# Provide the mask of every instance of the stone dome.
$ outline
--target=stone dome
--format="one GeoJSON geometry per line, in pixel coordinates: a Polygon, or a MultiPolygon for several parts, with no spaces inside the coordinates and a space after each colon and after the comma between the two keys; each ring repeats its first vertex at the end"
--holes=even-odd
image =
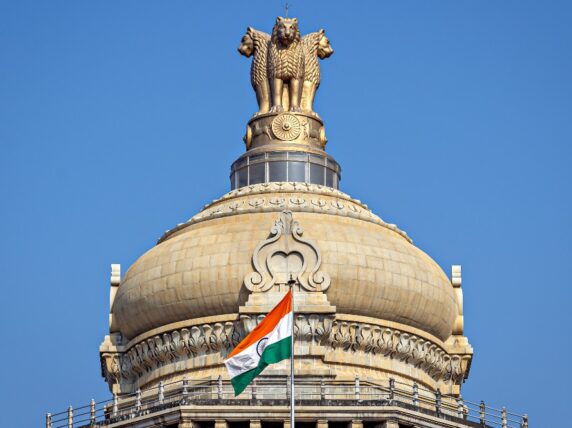
{"type": "Polygon", "coordinates": [[[408,236],[393,225],[385,223],[360,202],[337,190],[328,187],[299,183],[270,183],[243,187],[233,191],[208,205],[193,218],[165,234],[156,246],[143,255],[130,267],[122,281],[113,302],[111,332],[120,332],[126,341],[157,328],[182,321],[225,314],[237,314],[249,295],[244,278],[253,271],[253,254],[260,242],[268,238],[271,227],[283,210],[289,210],[303,229],[304,237],[313,241],[321,256],[321,271],[330,277],[331,284],[325,293],[330,304],[335,306],[337,313],[376,318],[398,323],[419,329],[445,342],[451,335],[459,310],[453,286],[442,270],[429,256],[412,244],[408,236]]]}
{"type": "MultiPolygon", "coordinates": [[[[224,361],[252,332],[289,289],[293,290],[292,362],[296,376],[313,388],[321,388],[322,380],[353,381],[357,378],[386,384],[392,380],[412,387],[416,384],[445,393],[460,394],[460,386],[469,373],[473,350],[463,332],[463,303],[460,266],[453,266],[451,281],[430,257],[413,245],[407,234],[373,214],[366,205],[339,191],[342,167],[325,150],[327,139],[323,120],[312,108],[317,85],[309,84],[319,77],[318,59],[327,58],[323,43],[329,43],[323,32],[311,33],[312,46],[304,44],[304,58],[316,56],[311,78],[302,85],[288,84],[289,97],[277,92],[271,97],[263,84],[253,83],[260,109],[249,119],[243,140],[247,149],[230,165],[230,192],[204,207],[198,214],[163,235],[156,246],[139,258],[121,278],[120,265],[111,265],[109,331],[99,348],[103,375],[113,393],[128,394],[166,382],[214,380],[230,380],[224,361]]],[[[242,42],[261,36],[259,57],[246,44],[238,51],[261,60],[256,66],[265,63],[266,36],[251,29],[242,42]]],[[[284,361],[264,370],[270,382],[291,372],[284,361]]]]}

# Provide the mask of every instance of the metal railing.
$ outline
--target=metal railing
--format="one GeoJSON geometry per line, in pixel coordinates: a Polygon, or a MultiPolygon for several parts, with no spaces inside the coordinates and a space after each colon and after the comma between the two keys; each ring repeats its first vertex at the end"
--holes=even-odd
{"type": "MultiPolygon", "coordinates": [[[[236,397],[229,381],[218,379],[183,380],[169,383],[160,382],[157,386],[131,394],[119,396],[115,395],[110,399],[96,402],[93,398],[88,405],[75,408],[71,406],[65,411],[46,414],[46,428],[101,427],[114,423],[174,407],[192,404],[220,404],[225,406],[242,405],[255,401],[257,405],[271,404],[275,405],[282,400],[287,407],[289,400],[288,378],[284,376],[278,377],[261,377],[253,381],[245,391],[236,397]]],[[[423,388],[416,384],[405,384],[392,379],[383,384],[378,380],[361,379],[357,376],[354,381],[339,381],[322,378],[296,379],[296,404],[300,406],[308,405],[335,406],[361,405],[396,406],[446,419],[467,422],[467,425],[500,428],[528,428],[528,416],[508,412],[505,407],[499,409],[485,405],[483,401],[479,403],[469,401],[462,398],[423,388]]]]}

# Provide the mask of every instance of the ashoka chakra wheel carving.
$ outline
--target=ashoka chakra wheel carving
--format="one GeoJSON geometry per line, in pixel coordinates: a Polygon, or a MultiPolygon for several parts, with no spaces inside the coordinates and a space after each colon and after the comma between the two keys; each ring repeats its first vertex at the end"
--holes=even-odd
{"type": "Polygon", "coordinates": [[[289,114],[280,114],[273,120],[272,125],[272,129],[273,133],[278,139],[283,140],[294,140],[300,135],[301,131],[301,126],[300,122],[296,116],[289,114]]]}

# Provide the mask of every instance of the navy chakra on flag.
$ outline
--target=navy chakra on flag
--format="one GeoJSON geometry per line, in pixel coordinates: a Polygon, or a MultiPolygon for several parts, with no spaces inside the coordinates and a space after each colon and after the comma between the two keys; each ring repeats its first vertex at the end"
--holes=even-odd
{"type": "Polygon", "coordinates": [[[268,339],[267,337],[263,337],[257,344],[256,349],[258,356],[261,356],[266,346],[266,341],[267,343],[268,339]]]}

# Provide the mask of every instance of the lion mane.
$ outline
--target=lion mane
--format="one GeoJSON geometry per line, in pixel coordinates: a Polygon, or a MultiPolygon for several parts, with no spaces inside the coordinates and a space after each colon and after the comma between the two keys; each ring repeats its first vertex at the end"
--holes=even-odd
{"type": "Polygon", "coordinates": [[[268,45],[270,41],[270,35],[264,32],[256,30],[249,27],[247,31],[253,42],[254,48],[253,59],[251,65],[251,83],[254,88],[262,84],[266,84],[267,80],[267,63],[268,45]]]}
{"type": "Polygon", "coordinates": [[[288,44],[280,38],[279,31],[280,27],[284,25],[284,21],[280,21],[273,27],[268,58],[268,77],[273,78],[280,79],[284,81],[288,81],[292,79],[302,79],[304,76],[304,49],[301,40],[300,30],[296,24],[295,28],[295,39],[288,44]]]}
{"type": "Polygon", "coordinates": [[[323,32],[315,32],[305,35],[302,41],[304,49],[305,69],[304,80],[312,82],[317,88],[320,83],[320,67],[317,53],[320,41],[323,35],[323,32]]]}

